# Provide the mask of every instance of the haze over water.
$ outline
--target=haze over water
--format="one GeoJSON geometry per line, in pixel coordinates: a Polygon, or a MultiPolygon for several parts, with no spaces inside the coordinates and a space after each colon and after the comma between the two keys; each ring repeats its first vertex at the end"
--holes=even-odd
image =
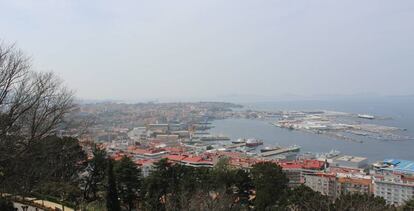
{"type": "MultiPolygon", "coordinates": [[[[363,139],[364,143],[359,143],[348,141],[335,139],[321,135],[313,134],[300,131],[293,131],[272,126],[269,121],[238,119],[226,119],[212,122],[216,126],[210,131],[214,134],[222,134],[227,135],[234,139],[241,137],[253,137],[263,139],[266,145],[274,145],[278,144],[285,146],[296,144],[301,146],[301,152],[327,152],[333,149],[339,150],[343,154],[368,157],[371,162],[388,158],[394,158],[414,160],[414,140],[400,141],[385,141],[369,139],[363,139]]],[[[393,119],[379,120],[374,120],[370,123],[374,123],[408,129],[404,133],[414,138],[414,110],[412,106],[414,105],[414,97],[387,97],[364,99],[346,99],[302,101],[256,103],[246,104],[245,107],[260,110],[278,111],[283,110],[316,110],[320,109],[346,112],[353,113],[367,113],[382,117],[390,117],[393,119]]]]}

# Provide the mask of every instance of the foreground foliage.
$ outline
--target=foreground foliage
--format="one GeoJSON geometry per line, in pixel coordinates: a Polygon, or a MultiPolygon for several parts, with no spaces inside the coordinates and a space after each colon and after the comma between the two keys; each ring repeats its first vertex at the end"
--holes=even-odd
{"type": "Polygon", "coordinates": [[[113,166],[113,161],[109,160],[108,165],[108,174],[106,200],[107,210],[110,211],[119,211],[121,210],[120,203],[118,198],[118,194],[116,186],[116,179],[114,175],[113,166]]]}
{"type": "Polygon", "coordinates": [[[406,203],[403,207],[403,210],[406,211],[410,211],[414,210],[414,198],[412,199],[406,203]]]}
{"type": "Polygon", "coordinates": [[[127,157],[123,157],[121,160],[116,162],[114,167],[115,177],[117,185],[117,189],[119,193],[119,197],[122,202],[125,206],[128,211],[131,211],[136,206],[135,203],[140,197],[141,189],[141,172],[133,161],[127,157]]]}
{"type": "Polygon", "coordinates": [[[0,198],[0,210],[3,211],[13,211],[15,210],[13,205],[12,202],[1,197],[0,198]]]}

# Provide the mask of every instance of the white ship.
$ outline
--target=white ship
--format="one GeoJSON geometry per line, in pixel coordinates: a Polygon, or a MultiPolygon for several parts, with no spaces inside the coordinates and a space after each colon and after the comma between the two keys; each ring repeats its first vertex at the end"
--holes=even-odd
{"type": "Polygon", "coordinates": [[[358,114],[359,119],[360,118],[367,119],[372,119],[370,120],[375,119],[375,116],[370,115],[366,114],[358,114]]]}
{"type": "Polygon", "coordinates": [[[231,142],[234,144],[246,143],[246,139],[242,138],[240,138],[234,141],[231,142]]]}

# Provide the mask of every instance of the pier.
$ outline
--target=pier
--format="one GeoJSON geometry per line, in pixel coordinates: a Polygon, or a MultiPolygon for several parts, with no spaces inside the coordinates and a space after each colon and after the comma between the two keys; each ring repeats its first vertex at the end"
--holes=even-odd
{"type": "Polygon", "coordinates": [[[287,148],[283,148],[279,149],[266,152],[261,153],[260,155],[263,157],[267,157],[281,154],[289,152],[297,151],[298,149],[293,148],[289,147],[287,148]]]}
{"type": "Polygon", "coordinates": [[[231,149],[245,146],[247,144],[245,143],[241,143],[237,144],[233,144],[225,146],[226,149],[231,149]]]}

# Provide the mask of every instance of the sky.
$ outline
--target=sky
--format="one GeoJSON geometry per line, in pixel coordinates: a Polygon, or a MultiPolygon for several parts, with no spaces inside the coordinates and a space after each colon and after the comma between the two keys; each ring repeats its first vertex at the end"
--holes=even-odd
{"type": "Polygon", "coordinates": [[[320,0],[283,0],[152,0],[148,1],[130,0],[0,0],[0,39],[8,43],[14,43],[32,58],[34,69],[38,71],[53,71],[64,80],[65,85],[76,91],[77,97],[83,99],[152,100],[224,99],[236,96],[243,97],[255,96],[268,97],[371,94],[380,95],[414,95],[414,0],[348,0],[344,1],[320,0]]]}

